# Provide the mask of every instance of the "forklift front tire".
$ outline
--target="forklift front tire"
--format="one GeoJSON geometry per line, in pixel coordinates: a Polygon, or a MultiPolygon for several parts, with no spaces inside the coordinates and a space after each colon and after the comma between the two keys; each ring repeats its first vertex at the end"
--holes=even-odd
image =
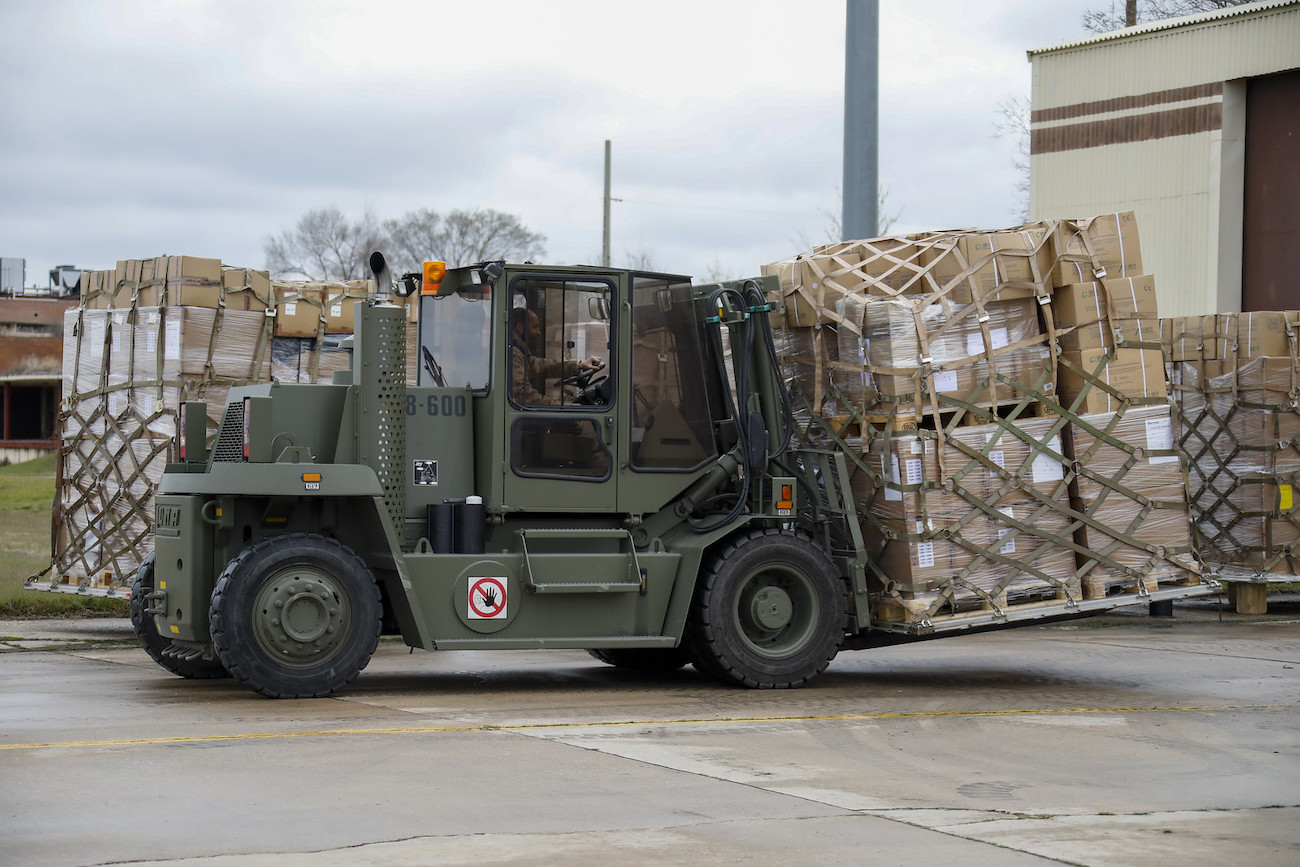
{"type": "Polygon", "coordinates": [[[372,572],[357,554],[339,541],[316,534],[292,533],[266,539],[246,547],[223,571],[212,595],[209,628],[217,654],[231,674],[245,685],[266,696],[278,698],[324,697],[347,685],[367,665],[377,646],[382,616],[380,593],[372,572]]]}
{"type": "Polygon", "coordinates": [[[791,688],[805,685],[826,668],[844,642],[848,589],[824,550],[806,536],[772,529],[752,532],[732,542],[712,560],[711,566],[701,575],[683,640],[698,671],[719,680],[752,688],[791,688]]]}

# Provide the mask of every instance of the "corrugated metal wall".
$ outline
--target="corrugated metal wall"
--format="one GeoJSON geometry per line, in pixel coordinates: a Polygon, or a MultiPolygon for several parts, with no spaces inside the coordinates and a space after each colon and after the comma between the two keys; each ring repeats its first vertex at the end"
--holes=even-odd
{"type": "Polygon", "coordinates": [[[1300,67],[1300,2],[1256,4],[1193,19],[1175,27],[1164,23],[1030,54],[1033,67],[1031,170],[1031,215],[1036,218],[1073,217],[1130,209],[1138,215],[1145,269],[1156,276],[1162,315],[1187,315],[1238,309],[1240,302],[1241,167],[1244,132],[1241,79],[1300,67]]]}

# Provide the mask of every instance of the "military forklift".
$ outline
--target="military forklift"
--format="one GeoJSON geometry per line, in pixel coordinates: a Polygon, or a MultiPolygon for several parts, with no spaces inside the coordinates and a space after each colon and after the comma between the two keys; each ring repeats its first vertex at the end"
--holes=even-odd
{"type": "Polygon", "coordinates": [[[141,643],[161,666],[184,677],[232,677],[272,698],[325,696],[348,684],[366,666],[382,635],[398,634],[412,649],[584,648],[606,664],[640,670],[672,670],[688,664],[719,680],[756,688],[796,687],[816,678],[850,636],[870,626],[861,539],[855,536],[841,456],[792,448],[793,420],[767,321],[773,277],[694,287],[688,277],[612,269],[489,262],[450,270],[433,261],[395,281],[381,254],[373,255],[377,296],[356,308],[351,365],[328,384],[263,384],[232,389],[210,449],[205,405],[190,401],[179,408],[176,451],[155,496],[154,550],[134,579],[130,614],[141,643]],[[407,312],[392,296],[418,303],[417,385],[408,385],[407,312]]]}
{"type": "Polygon", "coordinates": [[[324,697],[346,685],[366,666],[383,634],[424,650],[583,649],[605,663],[628,669],[670,671],[688,664],[719,681],[754,688],[796,688],[816,678],[843,647],[858,648],[1083,615],[1119,605],[1199,595],[1208,587],[1179,587],[1124,597],[994,609],[942,623],[897,624],[873,619],[868,576],[879,591],[880,574],[867,555],[842,451],[795,446],[795,422],[768,322],[776,277],[699,286],[686,277],[617,269],[489,262],[449,270],[436,261],[394,280],[381,254],[374,254],[377,295],[356,307],[350,366],[327,384],[272,383],[232,388],[210,447],[205,404],[186,401],[179,409],[175,452],[155,494],[154,549],[134,578],[131,619],[144,648],[165,669],[188,678],[231,677],[270,697],[324,697]],[[393,298],[418,304],[418,339],[408,352],[407,307],[393,298]]]}

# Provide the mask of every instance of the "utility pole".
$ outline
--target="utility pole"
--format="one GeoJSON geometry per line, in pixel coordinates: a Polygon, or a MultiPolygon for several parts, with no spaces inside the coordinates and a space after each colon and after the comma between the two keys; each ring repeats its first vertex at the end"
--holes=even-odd
{"type": "Polygon", "coordinates": [[[610,267],[610,234],[611,212],[611,140],[604,140],[604,187],[603,210],[603,224],[602,267],[610,267]]]}
{"type": "Polygon", "coordinates": [[[846,34],[844,112],[842,240],[874,238],[878,232],[878,59],[879,23],[878,0],[846,0],[846,34]]]}

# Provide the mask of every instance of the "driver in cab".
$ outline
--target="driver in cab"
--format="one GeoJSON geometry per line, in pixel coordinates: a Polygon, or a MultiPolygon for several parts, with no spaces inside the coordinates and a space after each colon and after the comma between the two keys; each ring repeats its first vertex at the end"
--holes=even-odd
{"type": "Polygon", "coordinates": [[[581,361],[562,361],[534,356],[530,347],[541,335],[539,319],[535,311],[527,308],[513,308],[510,313],[510,324],[512,335],[512,392],[516,402],[526,405],[560,405],[559,401],[545,394],[545,381],[550,378],[561,378],[575,375],[580,371],[593,371],[603,367],[603,362],[595,355],[581,361]]]}

